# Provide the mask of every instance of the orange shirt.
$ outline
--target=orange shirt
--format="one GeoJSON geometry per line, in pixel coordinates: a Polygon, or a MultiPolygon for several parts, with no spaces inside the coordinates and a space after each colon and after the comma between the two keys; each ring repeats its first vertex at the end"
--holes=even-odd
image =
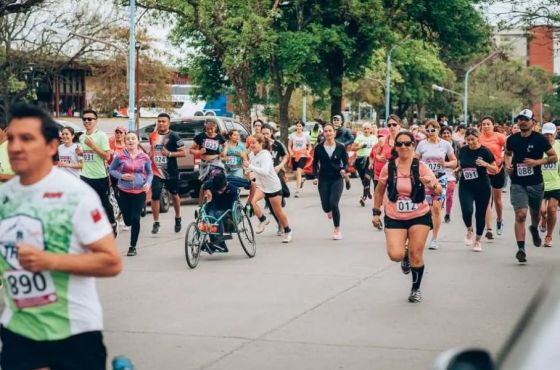
{"type": "MultiPolygon", "coordinates": [[[[421,203],[416,204],[411,202],[410,197],[412,189],[411,177],[402,175],[398,169],[398,158],[397,161],[397,190],[398,198],[397,202],[391,202],[388,197],[386,190],[383,203],[385,209],[385,213],[389,218],[397,220],[409,220],[423,216],[429,212],[430,212],[430,207],[426,200],[421,203]]],[[[430,180],[430,185],[438,183],[437,179],[433,173],[424,162],[419,162],[419,171],[420,177],[428,177],[430,180]]],[[[387,184],[388,176],[388,162],[381,171],[378,182],[383,184],[387,184]]]]}
{"type": "MultiPolygon", "coordinates": [[[[503,150],[505,149],[506,141],[506,136],[500,133],[492,132],[488,135],[483,133],[479,136],[479,140],[481,144],[490,150],[494,157],[498,166],[498,172],[501,171],[502,164],[503,158],[503,150]]],[[[495,174],[490,172],[489,172],[489,174],[495,174]]]]}

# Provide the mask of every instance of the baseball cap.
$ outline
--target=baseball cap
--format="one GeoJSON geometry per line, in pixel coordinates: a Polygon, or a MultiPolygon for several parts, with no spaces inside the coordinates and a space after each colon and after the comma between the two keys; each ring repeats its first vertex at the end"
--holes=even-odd
{"type": "Polygon", "coordinates": [[[276,122],[270,121],[266,124],[272,128],[272,130],[276,131],[277,129],[277,124],[275,123],[276,122]]]}
{"type": "Polygon", "coordinates": [[[119,125],[120,126],[116,126],[115,131],[120,131],[126,134],[128,130],[124,127],[119,125]]]}
{"type": "Polygon", "coordinates": [[[544,124],[542,128],[542,134],[552,134],[556,135],[556,126],[555,124],[551,122],[548,122],[544,124]]]}
{"type": "Polygon", "coordinates": [[[332,117],[334,121],[334,119],[337,119],[342,120],[342,117],[339,115],[335,115],[332,117]]]}
{"type": "Polygon", "coordinates": [[[377,136],[380,137],[386,137],[390,135],[390,132],[388,128],[380,128],[377,133],[377,136]]]}
{"type": "Polygon", "coordinates": [[[522,118],[526,118],[527,119],[532,120],[534,116],[532,111],[529,109],[524,109],[517,115],[516,119],[522,118]]]}

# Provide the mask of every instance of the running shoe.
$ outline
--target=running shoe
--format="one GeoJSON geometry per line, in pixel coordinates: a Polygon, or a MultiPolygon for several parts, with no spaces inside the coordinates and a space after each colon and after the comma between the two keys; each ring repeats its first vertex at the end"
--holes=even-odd
{"type": "Polygon", "coordinates": [[[472,230],[467,230],[467,233],[464,240],[466,246],[472,246],[474,241],[474,234],[472,230]]]}
{"type": "Polygon", "coordinates": [[[482,250],[482,249],[480,241],[475,241],[472,249],[475,252],[481,252],[482,250]]]}
{"type": "Polygon", "coordinates": [[[489,240],[493,240],[494,238],[493,234],[492,229],[487,229],[487,233],[486,231],[485,237],[489,240]]]}
{"type": "Polygon", "coordinates": [[[125,224],[122,228],[122,231],[130,231],[131,227],[126,225],[125,224]]]}
{"type": "Polygon", "coordinates": [[[406,247],[405,254],[402,261],[401,262],[401,269],[402,271],[405,275],[410,273],[411,269],[409,258],[409,251],[406,247]]]}
{"type": "Polygon", "coordinates": [[[134,247],[130,247],[127,253],[127,256],[136,256],[137,254],[136,248],[134,247]]]}
{"type": "Polygon", "coordinates": [[[174,229],[176,233],[180,232],[182,227],[181,221],[182,221],[181,217],[177,218],[175,218],[175,224],[174,229]]]}
{"type": "Polygon", "coordinates": [[[300,195],[299,191],[296,191],[294,196],[295,198],[299,198],[300,196],[300,195]]]}
{"type": "Polygon", "coordinates": [[[277,231],[276,235],[278,236],[282,236],[284,235],[284,231],[282,227],[280,226],[279,225],[277,231]]]}
{"type": "Polygon", "coordinates": [[[292,231],[285,233],[282,240],[282,243],[290,243],[292,240],[292,231]]]}
{"type": "Polygon", "coordinates": [[[154,221],[153,226],[151,233],[154,234],[158,234],[160,230],[160,224],[159,222],[155,222],[154,221]]]}
{"type": "Polygon", "coordinates": [[[421,291],[416,289],[412,289],[408,298],[408,301],[412,303],[418,303],[422,301],[421,291]]]}
{"type": "Polygon", "coordinates": [[[342,238],[342,232],[341,234],[340,230],[337,230],[333,232],[333,239],[336,240],[342,240],[343,236],[342,238]]]}
{"type": "Polygon", "coordinates": [[[365,199],[367,198],[363,197],[361,197],[359,202],[362,207],[365,207],[365,199]]]}
{"type": "Polygon", "coordinates": [[[539,228],[540,232],[542,233],[546,233],[547,230],[546,225],[542,225],[542,223],[539,228]]]}
{"type": "Polygon", "coordinates": [[[444,218],[444,222],[446,223],[450,223],[450,215],[448,215],[446,214],[444,218]]]}
{"type": "Polygon", "coordinates": [[[519,262],[520,263],[526,263],[527,261],[526,257],[526,253],[525,253],[524,249],[519,249],[517,253],[516,254],[516,258],[519,262]]]}
{"type": "Polygon", "coordinates": [[[542,243],[537,227],[535,227],[531,225],[529,228],[532,238],[534,246],[536,247],[540,247],[542,243]]]}
{"type": "Polygon", "coordinates": [[[503,221],[496,221],[496,223],[497,235],[501,236],[503,232],[503,226],[504,228],[503,221]]]}
{"type": "Polygon", "coordinates": [[[300,189],[302,189],[306,180],[305,177],[303,177],[300,185],[300,189]]]}
{"type": "Polygon", "coordinates": [[[369,199],[372,199],[372,194],[373,193],[369,192],[368,191],[367,196],[369,199]]]}
{"type": "Polygon", "coordinates": [[[437,243],[437,240],[432,240],[429,246],[429,249],[432,250],[437,250],[439,247],[437,243]]]}
{"type": "Polygon", "coordinates": [[[552,247],[552,237],[550,236],[546,236],[545,239],[544,243],[544,247],[552,247]]]}
{"type": "Polygon", "coordinates": [[[270,222],[270,220],[266,219],[264,220],[266,221],[259,222],[256,228],[255,232],[258,234],[259,234],[263,233],[266,227],[270,222]]]}

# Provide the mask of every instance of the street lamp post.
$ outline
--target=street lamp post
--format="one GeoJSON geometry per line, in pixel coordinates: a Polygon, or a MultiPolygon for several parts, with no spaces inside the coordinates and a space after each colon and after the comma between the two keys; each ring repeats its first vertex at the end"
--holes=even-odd
{"type": "Polygon", "coordinates": [[[500,52],[502,51],[495,51],[495,52],[491,54],[478,63],[468,69],[465,75],[464,88],[464,124],[467,124],[468,116],[468,84],[470,73],[484,63],[489,60],[502,53],[500,52]]]}
{"type": "Polygon", "coordinates": [[[304,84],[303,88],[302,107],[302,122],[305,124],[307,121],[307,88],[304,84]]]}
{"type": "Polygon", "coordinates": [[[392,53],[397,46],[400,46],[397,44],[393,46],[392,46],[387,55],[386,68],[386,80],[385,103],[385,122],[384,126],[386,126],[390,113],[390,99],[391,91],[390,93],[391,79],[391,57],[392,53]]]}
{"type": "Polygon", "coordinates": [[[129,131],[134,131],[135,127],[135,114],[136,116],[135,107],[135,68],[136,36],[136,30],[135,10],[136,6],[135,4],[135,0],[130,0],[130,13],[129,20],[130,24],[129,39],[129,61],[128,65],[129,71],[129,105],[128,109],[129,123],[129,131]]]}

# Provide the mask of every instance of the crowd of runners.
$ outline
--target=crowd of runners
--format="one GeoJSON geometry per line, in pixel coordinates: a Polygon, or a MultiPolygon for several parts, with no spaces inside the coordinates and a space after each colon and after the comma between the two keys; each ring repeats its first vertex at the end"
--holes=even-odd
{"type": "MultiPolygon", "coordinates": [[[[398,116],[390,115],[384,128],[364,123],[355,135],[336,114],[329,123],[321,121],[308,133],[298,121],[286,145],[275,138],[276,124],[256,120],[252,125],[252,135],[243,143],[239,131],[220,132],[214,121],[206,120],[205,131],[195,136],[191,147],[186,147],[179,134],[170,130],[170,116],[164,112],[158,116],[156,130],[149,136],[149,150],[144,151],[136,134],[118,126],[111,138],[97,128],[98,114],[91,109],[81,113],[85,132],[77,139],[71,126],[60,131],[50,116],[31,105],[16,105],[11,112],[7,129],[0,131],[0,266],[6,301],[0,334],[3,345],[0,366],[7,369],[102,369],[106,356],[102,335],[101,309],[93,277],[114,276],[123,269],[115,240],[120,230],[130,229],[128,256],[136,256],[142,214],[148,198],[151,202],[154,235],[160,233],[160,196],[164,188],[170,193],[175,215],[174,232],[182,232],[178,158],[191,154],[200,158],[200,202],[217,218],[234,204],[242,187],[249,192],[243,212],[254,217],[256,234],[263,233],[273,219],[281,243],[290,243],[294,237],[285,208],[288,197],[299,198],[309,164],[321,207],[333,224],[332,239],[343,240],[340,200],[345,189],[350,189],[349,172],[352,165],[357,171],[363,192],[357,200],[362,207],[372,204],[372,226],[385,232],[387,253],[392,261],[400,262],[403,273],[412,275],[412,287],[407,300],[420,303],[425,249],[439,250],[438,236],[442,223],[450,223],[456,192],[465,229],[464,242],[475,252],[483,251],[483,238],[490,240],[508,230],[516,235],[515,259],[526,264],[526,217],[530,216],[529,231],[534,246],[552,247],[560,193],[557,129],[553,123],[537,124],[530,109],[521,111],[512,127],[497,124],[490,116],[473,125],[451,127],[444,118],[406,127],[398,116]],[[515,213],[515,225],[505,225],[503,197],[508,181],[510,200],[515,213]],[[349,151],[356,151],[356,159],[350,164],[349,151]],[[288,165],[296,181],[288,182],[288,165]]],[[[203,248],[208,253],[228,253],[226,242],[213,238],[203,248]]]]}

